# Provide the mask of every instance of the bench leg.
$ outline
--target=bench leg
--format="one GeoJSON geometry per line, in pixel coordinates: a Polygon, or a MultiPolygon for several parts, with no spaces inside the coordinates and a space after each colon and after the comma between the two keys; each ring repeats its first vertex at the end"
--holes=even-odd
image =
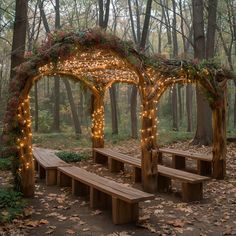
{"type": "Polygon", "coordinates": [[[57,170],[55,169],[49,169],[47,170],[46,171],[46,184],[47,186],[52,185],[56,185],[57,183],[57,170]]]}
{"type": "Polygon", "coordinates": [[[86,185],[74,179],[72,179],[72,193],[73,195],[82,196],[88,196],[89,194],[89,190],[90,192],[89,186],[86,185]]]}
{"type": "Polygon", "coordinates": [[[35,171],[39,172],[38,171],[38,163],[36,159],[34,159],[34,163],[35,171]]]}
{"type": "Polygon", "coordinates": [[[116,224],[123,224],[127,223],[136,222],[138,221],[139,213],[138,203],[128,203],[115,197],[112,197],[112,215],[113,223],[116,224]]]}
{"type": "Polygon", "coordinates": [[[136,183],[140,183],[142,179],[141,168],[133,167],[133,181],[136,183]]]}
{"type": "Polygon", "coordinates": [[[159,175],[158,176],[158,185],[157,187],[159,192],[169,192],[171,189],[171,178],[159,175]]]}
{"type": "Polygon", "coordinates": [[[203,183],[198,183],[194,184],[190,183],[182,183],[182,197],[183,201],[187,202],[194,201],[198,201],[203,199],[203,183]]]}
{"type": "Polygon", "coordinates": [[[109,171],[114,172],[118,172],[122,170],[123,172],[124,168],[124,163],[120,162],[109,157],[108,160],[108,167],[109,171]]]}
{"type": "Polygon", "coordinates": [[[199,175],[207,176],[211,176],[212,174],[212,163],[210,162],[199,160],[197,162],[197,171],[199,175]]]}
{"type": "Polygon", "coordinates": [[[163,164],[163,156],[162,152],[158,152],[158,156],[157,159],[158,157],[157,161],[158,159],[158,164],[163,164]]]}
{"type": "Polygon", "coordinates": [[[174,154],[172,156],[172,167],[176,169],[185,169],[186,164],[185,163],[185,157],[181,156],[178,156],[174,154]]]}
{"type": "Polygon", "coordinates": [[[69,177],[60,171],[58,169],[57,174],[57,185],[61,187],[71,187],[72,185],[72,179],[73,178],[69,177]]]}
{"type": "Polygon", "coordinates": [[[45,179],[46,175],[46,172],[44,168],[38,164],[38,173],[39,179],[45,179]]]}
{"type": "Polygon", "coordinates": [[[96,163],[101,164],[105,164],[109,161],[108,160],[107,156],[105,156],[97,152],[93,151],[93,161],[96,163]]]}
{"type": "Polygon", "coordinates": [[[107,208],[111,207],[111,197],[107,194],[100,191],[92,187],[90,187],[90,207],[92,208],[109,209],[107,208]]]}

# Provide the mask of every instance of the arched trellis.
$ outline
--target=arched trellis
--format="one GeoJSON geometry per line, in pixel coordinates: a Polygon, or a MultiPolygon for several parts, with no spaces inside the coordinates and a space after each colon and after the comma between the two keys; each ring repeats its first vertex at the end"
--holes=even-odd
{"type": "MultiPolygon", "coordinates": [[[[50,36],[48,40],[42,47],[37,49],[31,57],[17,68],[15,78],[11,79],[9,92],[10,96],[4,121],[4,128],[2,138],[5,150],[2,150],[2,155],[7,155],[12,154],[16,156],[15,160],[18,162],[15,171],[16,182],[25,196],[32,196],[34,193],[34,166],[32,154],[32,139],[30,107],[28,94],[35,81],[46,75],[66,75],[80,81],[91,90],[93,95],[92,132],[93,147],[104,147],[104,136],[103,132],[104,124],[104,92],[114,83],[119,82],[123,82],[137,85],[139,88],[142,106],[142,130],[141,134],[142,166],[142,182],[144,190],[150,192],[155,192],[157,188],[157,146],[156,139],[157,127],[156,106],[160,96],[168,86],[174,82],[183,81],[199,81],[207,91],[210,91],[213,97],[212,107],[216,107],[213,113],[218,121],[223,119],[224,114],[221,103],[219,109],[219,94],[221,98],[220,102],[225,98],[222,93],[225,89],[218,87],[212,91],[211,85],[218,84],[217,80],[219,73],[212,76],[213,80],[207,80],[207,74],[201,75],[204,70],[191,64],[178,62],[178,65],[169,65],[170,61],[164,61],[148,58],[141,54],[137,53],[130,43],[122,41],[118,38],[97,30],[89,30],[81,32],[64,34],[60,32],[50,36]]],[[[219,161],[225,160],[225,144],[223,149],[218,150],[223,137],[215,135],[214,143],[218,143],[218,149],[213,149],[214,159],[218,165],[219,161]]],[[[224,171],[215,175],[215,177],[220,177],[224,176],[224,171]]],[[[220,135],[223,135],[224,123],[220,135]]],[[[226,78],[224,73],[219,77],[226,78]]],[[[210,72],[214,70],[209,69],[210,72]]]]}

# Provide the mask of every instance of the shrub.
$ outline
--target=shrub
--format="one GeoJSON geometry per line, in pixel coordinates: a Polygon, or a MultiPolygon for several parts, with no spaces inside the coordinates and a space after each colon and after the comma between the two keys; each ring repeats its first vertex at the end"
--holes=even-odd
{"type": "Polygon", "coordinates": [[[9,222],[18,217],[23,215],[22,214],[23,209],[25,206],[25,201],[23,201],[21,193],[11,190],[4,189],[0,189],[0,221],[1,223],[5,222],[9,222]]]}
{"type": "Polygon", "coordinates": [[[63,151],[59,152],[57,152],[56,155],[61,159],[66,162],[78,162],[88,158],[89,156],[89,154],[87,153],[78,153],[63,151]]]}

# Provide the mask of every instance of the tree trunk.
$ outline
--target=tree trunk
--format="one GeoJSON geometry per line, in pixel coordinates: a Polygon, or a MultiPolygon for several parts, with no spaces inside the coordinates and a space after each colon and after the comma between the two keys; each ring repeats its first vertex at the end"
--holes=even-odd
{"type": "Polygon", "coordinates": [[[37,132],[38,132],[38,128],[39,114],[38,98],[38,83],[36,80],[34,87],[35,88],[34,90],[35,106],[35,115],[34,113],[35,126],[34,131],[37,132]]]}
{"type": "MultiPolygon", "coordinates": [[[[197,85],[196,95],[197,97],[197,128],[195,136],[192,144],[210,145],[212,142],[212,129],[211,114],[211,110],[208,103],[201,92],[202,88],[197,85]]],[[[204,26],[203,11],[203,0],[192,0],[193,8],[193,18],[194,40],[194,55],[196,59],[201,60],[205,58],[206,47],[205,44],[204,26]]]]}
{"type": "Polygon", "coordinates": [[[172,129],[175,131],[178,131],[178,114],[177,103],[178,105],[177,100],[177,92],[176,85],[173,86],[172,94],[171,99],[172,97],[172,123],[173,121],[172,125],[172,129]]]}
{"type": "Polygon", "coordinates": [[[157,191],[157,161],[156,140],[156,130],[157,132],[156,126],[157,120],[156,116],[157,112],[156,109],[156,105],[157,104],[152,101],[148,101],[148,102],[144,100],[145,101],[142,101],[143,108],[142,113],[142,124],[141,139],[142,161],[142,182],[143,190],[147,192],[153,193],[157,191]]]}
{"type": "Polygon", "coordinates": [[[110,95],[111,111],[112,130],[112,134],[118,134],[118,122],[117,111],[116,90],[115,84],[113,84],[111,88],[109,90],[110,95]]]}
{"type": "Polygon", "coordinates": [[[76,109],[76,107],[72,93],[70,84],[68,80],[66,79],[64,80],[63,80],[65,85],[68,97],[69,103],[70,103],[71,111],[73,119],[75,129],[75,133],[77,134],[81,134],[82,133],[81,126],[78,115],[76,109]]]}
{"type": "Polygon", "coordinates": [[[183,112],[182,97],[181,88],[181,84],[178,84],[178,95],[179,109],[179,118],[180,124],[183,118],[183,112]]]}
{"type": "Polygon", "coordinates": [[[92,147],[95,148],[103,148],[104,146],[104,97],[102,96],[96,96],[92,95],[91,97],[92,115],[92,124],[91,128],[92,134],[92,147]]]}
{"type": "Polygon", "coordinates": [[[217,10],[218,0],[208,0],[208,25],[207,30],[206,47],[206,58],[208,59],[214,57],[215,44],[215,40],[216,24],[217,10]]]}
{"type": "Polygon", "coordinates": [[[131,100],[130,104],[131,108],[131,137],[135,139],[137,139],[138,135],[137,120],[137,93],[138,91],[136,86],[133,86],[132,89],[131,96],[131,100]]]}
{"type": "Polygon", "coordinates": [[[54,78],[54,104],[53,121],[53,131],[56,132],[60,132],[60,95],[59,97],[60,89],[60,82],[59,78],[54,78]]]}
{"type": "Polygon", "coordinates": [[[234,80],[234,92],[235,90],[234,95],[234,129],[236,126],[236,83],[234,80]]]}
{"type": "Polygon", "coordinates": [[[213,136],[213,146],[212,150],[213,154],[213,178],[219,179],[223,179],[225,177],[226,171],[226,154],[227,150],[226,135],[226,109],[227,105],[226,98],[226,89],[225,87],[224,96],[221,101],[217,101],[218,104],[214,105],[212,111],[213,136]]]}
{"type": "Polygon", "coordinates": [[[192,116],[193,118],[192,105],[192,99],[193,93],[192,86],[191,84],[187,84],[186,89],[186,103],[187,119],[187,132],[192,132],[193,127],[193,123],[192,116]]]}
{"type": "Polygon", "coordinates": [[[11,57],[11,69],[10,76],[11,80],[14,77],[15,73],[14,68],[24,62],[24,55],[26,39],[27,21],[28,21],[27,17],[28,5],[28,1],[26,0],[22,0],[20,1],[16,1],[15,12],[15,16],[13,34],[12,48],[11,57]]]}

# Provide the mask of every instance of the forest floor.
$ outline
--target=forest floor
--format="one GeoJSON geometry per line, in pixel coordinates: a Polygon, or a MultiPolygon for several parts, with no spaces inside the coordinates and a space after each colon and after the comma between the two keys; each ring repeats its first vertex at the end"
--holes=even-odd
{"type": "MultiPolygon", "coordinates": [[[[23,213],[27,216],[23,219],[14,220],[11,224],[0,225],[0,235],[53,235],[57,236],[72,235],[95,236],[124,236],[135,235],[139,236],[160,235],[210,235],[214,236],[223,235],[236,235],[236,144],[228,144],[227,165],[227,178],[224,180],[211,180],[204,184],[204,200],[199,202],[183,203],[180,196],[178,183],[173,185],[173,192],[170,194],[161,194],[157,193],[154,200],[145,202],[140,204],[140,219],[138,225],[114,225],[109,212],[89,208],[89,203],[85,199],[72,196],[69,188],[60,188],[56,186],[46,187],[45,182],[36,182],[36,193],[34,199],[28,199],[28,206],[23,213]]],[[[128,169],[118,174],[112,174],[104,166],[93,163],[91,158],[75,164],[105,177],[127,185],[133,186],[131,179],[131,175],[128,169]]],[[[131,154],[136,156],[140,154],[140,150],[137,142],[133,140],[127,141],[108,145],[121,152],[131,154]]],[[[179,142],[167,146],[194,152],[210,153],[212,148],[206,147],[198,147],[192,146],[187,142],[179,142]]],[[[0,175],[0,184],[7,185],[11,177],[9,172],[2,172],[0,175]]],[[[73,148],[74,151],[84,151],[84,149],[73,148]]],[[[133,187],[141,188],[137,184],[133,187]]],[[[191,168],[196,167],[191,164],[191,168]]]]}

